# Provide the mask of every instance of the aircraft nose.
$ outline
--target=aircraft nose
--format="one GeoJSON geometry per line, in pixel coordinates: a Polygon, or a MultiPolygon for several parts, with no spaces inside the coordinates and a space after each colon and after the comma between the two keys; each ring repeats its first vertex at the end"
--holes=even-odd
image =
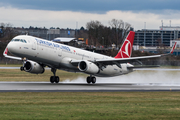
{"type": "Polygon", "coordinates": [[[10,43],[8,43],[7,47],[6,47],[11,54],[15,49],[16,48],[15,43],[14,45],[11,41],[10,43]]]}

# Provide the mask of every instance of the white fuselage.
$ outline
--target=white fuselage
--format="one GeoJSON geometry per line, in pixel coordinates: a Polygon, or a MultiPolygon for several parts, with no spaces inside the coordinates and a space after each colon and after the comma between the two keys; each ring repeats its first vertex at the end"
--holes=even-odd
{"type": "MultiPolygon", "coordinates": [[[[55,68],[72,72],[81,72],[78,68],[77,66],[73,66],[70,62],[73,60],[87,60],[94,61],[98,59],[110,59],[108,58],[114,59],[114,58],[107,56],[88,51],[77,48],[62,44],[42,39],[26,35],[21,35],[16,37],[9,43],[7,47],[10,53],[11,53],[16,56],[37,62],[43,64],[47,65],[47,66],[55,68]],[[25,40],[26,42],[22,41],[25,40]]],[[[122,69],[116,65],[108,65],[102,70],[97,74],[93,74],[96,76],[100,76],[105,77],[115,76],[123,74],[126,74],[133,71],[122,65],[122,69]]],[[[124,63],[124,66],[126,66],[126,63],[124,63]]]]}

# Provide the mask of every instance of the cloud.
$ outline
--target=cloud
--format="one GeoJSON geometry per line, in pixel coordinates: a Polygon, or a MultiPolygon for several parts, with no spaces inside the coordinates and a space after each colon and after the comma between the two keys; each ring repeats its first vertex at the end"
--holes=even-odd
{"type": "Polygon", "coordinates": [[[173,21],[172,22],[172,26],[173,24],[177,25],[180,24],[179,22],[180,18],[178,15],[180,11],[169,10],[165,10],[158,13],[153,13],[146,11],[142,11],[138,12],[128,11],[112,10],[102,14],[94,13],[90,13],[71,11],[59,11],[41,10],[21,9],[14,8],[10,7],[0,7],[0,17],[0,22],[9,23],[13,24],[14,27],[27,27],[31,26],[38,27],[44,27],[44,26],[48,28],[52,27],[69,28],[75,29],[76,27],[76,22],[78,22],[78,29],[82,26],[86,27],[86,23],[92,20],[96,20],[100,21],[103,25],[109,26],[108,22],[112,19],[120,19],[131,24],[136,30],[145,28],[144,27],[144,22],[146,22],[147,29],[157,29],[161,24],[161,20],[163,19],[165,24],[169,24],[169,20],[173,21]]]}
{"type": "Polygon", "coordinates": [[[180,10],[179,3],[180,5],[180,1],[178,0],[31,0],[27,1],[23,0],[0,0],[0,6],[3,7],[10,6],[14,8],[25,9],[45,10],[62,11],[74,11],[78,12],[80,11],[92,13],[105,13],[108,11],[116,10],[125,11],[135,11],[154,10],[163,10],[167,9],[176,10],[180,10]]]}

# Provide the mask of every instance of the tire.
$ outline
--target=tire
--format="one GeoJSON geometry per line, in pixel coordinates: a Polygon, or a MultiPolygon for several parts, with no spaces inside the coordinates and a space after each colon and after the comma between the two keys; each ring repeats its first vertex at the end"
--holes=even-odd
{"type": "Polygon", "coordinates": [[[59,77],[57,75],[55,78],[55,83],[59,83],[59,77]]]}
{"type": "Polygon", "coordinates": [[[87,83],[90,84],[91,83],[91,79],[88,75],[87,79],[87,83]]]}
{"type": "Polygon", "coordinates": [[[96,77],[92,77],[91,80],[94,85],[96,82],[96,77]]]}
{"type": "Polygon", "coordinates": [[[20,68],[21,71],[24,71],[24,67],[22,65],[20,68]]]}
{"type": "Polygon", "coordinates": [[[50,82],[53,83],[55,82],[55,77],[53,76],[50,77],[50,82]]]}

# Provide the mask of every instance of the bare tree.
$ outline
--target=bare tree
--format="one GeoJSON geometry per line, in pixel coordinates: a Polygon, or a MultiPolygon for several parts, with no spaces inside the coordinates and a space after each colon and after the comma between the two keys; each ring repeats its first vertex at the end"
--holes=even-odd
{"type": "Polygon", "coordinates": [[[116,37],[113,37],[117,40],[116,41],[117,46],[121,44],[130,30],[131,26],[129,23],[125,22],[122,21],[124,20],[111,19],[113,20],[109,21],[110,27],[111,25],[113,32],[114,30],[114,36],[116,37]]]}
{"type": "Polygon", "coordinates": [[[86,27],[88,31],[89,36],[90,44],[92,44],[96,46],[100,43],[99,42],[98,39],[99,41],[98,37],[99,39],[101,35],[100,34],[101,31],[104,26],[100,23],[102,22],[96,21],[91,21],[87,23],[86,26],[86,27]]]}
{"type": "Polygon", "coordinates": [[[1,35],[0,36],[2,40],[6,40],[6,42],[9,42],[15,35],[15,33],[12,27],[13,25],[9,23],[0,23],[1,35]]]}

